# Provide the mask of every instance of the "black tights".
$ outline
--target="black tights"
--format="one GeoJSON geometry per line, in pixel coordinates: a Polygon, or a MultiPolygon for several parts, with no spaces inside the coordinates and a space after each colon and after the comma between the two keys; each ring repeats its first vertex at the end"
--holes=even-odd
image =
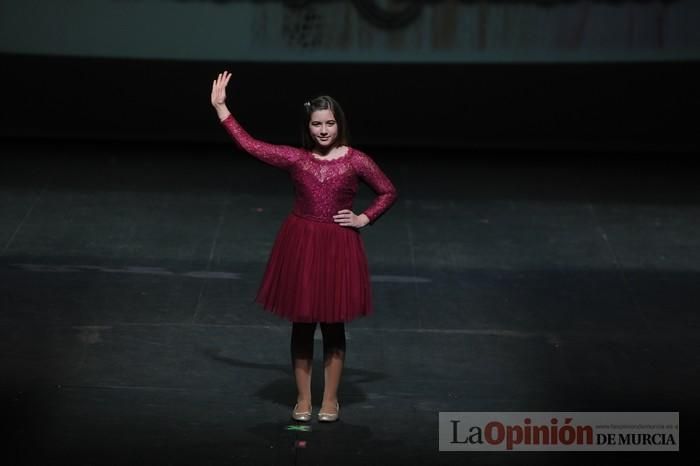
{"type": "MultiPolygon", "coordinates": [[[[313,359],[314,339],[314,335],[317,323],[303,323],[295,322],[292,327],[291,348],[292,359],[313,359]]],[[[323,337],[323,342],[324,360],[334,354],[339,354],[344,355],[346,348],[345,330],[343,322],[333,323],[322,323],[320,325],[323,337]]]]}

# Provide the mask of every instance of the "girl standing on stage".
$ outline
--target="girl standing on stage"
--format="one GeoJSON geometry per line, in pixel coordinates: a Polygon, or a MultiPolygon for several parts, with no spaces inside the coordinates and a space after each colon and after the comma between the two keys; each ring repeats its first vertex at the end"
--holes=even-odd
{"type": "Polygon", "coordinates": [[[284,221],[276,237],[256,299],[265,309],[292,322],[291,351],[292,363],[298,394],[291,417],[298,421],[310,421],[312,416],[311,379],[315,328],[319,322],[323,336],[324,368],[324,390],[318,420],[324,422],[336,421],[339,416],[338,389],[341,377],[346,347],[344,323],[372,313],[371,294],[366,254],[359,230],[376,221],[397,198],[396,188],[369,156],[349,146],[347,126],[344,114],[338,103],[329,96],[320,96],[303,104],[303,148],[269,144],[252,138],[232,116],[226,105],[226,87],[232,74],[224,71],[212,84],[211,101],[224,127],[240,148],[266,163],[288,171],[295,187],[295,202],[293,210],[284,221]],[[369,207],[355,215],[352,205],[360,179],[368,184],[377,195],[369,207]]]}

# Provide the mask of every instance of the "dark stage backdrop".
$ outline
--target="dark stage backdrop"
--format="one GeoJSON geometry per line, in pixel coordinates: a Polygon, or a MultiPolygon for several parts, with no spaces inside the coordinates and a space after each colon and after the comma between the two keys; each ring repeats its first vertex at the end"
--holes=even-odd
{"type": "Polygon", "coordinates": [[[402,64],[205,62],[69,57],[1,54],[2,71],[2,120],[0,135],[5,138],[38,138],[215,142],[227,140],[208,102],[211,82],[221,69],[234,72],[228,95],[231,109],[254,136],[273,142],[298,144],[298,118],[303,101],[320,92],[335,96],[347,111],[354,144],[373,147],[458,148],[524,148],[685,150],[697,147],[698,83],[700,79],[700,62],[615,63],[485,64],[402,64]]]}
{"type": "Polygon", "coordinates": [[[274,142],[298,144],[297,120],[303,101],[322,92],[335,96],[347,110],[354,144],[361,146],[427,148],[512,148],[684,150],[695,147],[700,73],[700,3],[693,0],[648,1],[644,0],[487,0],[481,1],[317,0],[1,0],[0,5],[0,64],[2,71],[0,137],[15,138],[219,142],[227,141],[209,105],[210,82],[225,68],[235,73],[230,88],[231,109],[254,136],[274,142]]]}

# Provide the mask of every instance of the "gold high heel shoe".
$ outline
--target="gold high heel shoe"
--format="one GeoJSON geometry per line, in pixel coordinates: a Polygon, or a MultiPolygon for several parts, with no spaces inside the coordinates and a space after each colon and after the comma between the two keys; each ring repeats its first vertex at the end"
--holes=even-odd
{"type": "Polygon", "coordinates": [[[318,416],[318,420],[321,422],[334,422],[338,420],[339,418],[339,404],[340,403],[336,402],[336,412],[334,413],[319,411],[318,416]]]}
{"type": "Polygon", "coordinates": [[[292,414],[292,419],[302,422],[309,422],[311,419],[312,413],[312,409],[310,406],[309,410],[305,411],[298,411],[298,402],[294,407],[292,414]]]}

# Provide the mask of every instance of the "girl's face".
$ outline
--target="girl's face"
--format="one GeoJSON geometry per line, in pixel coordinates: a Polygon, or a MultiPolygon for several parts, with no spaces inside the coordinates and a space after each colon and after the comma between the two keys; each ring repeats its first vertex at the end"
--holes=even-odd
{"type": "Polygon", "coordinates": [[[333,114],[330,110],[317,110],[312,113],[309,122],[309,132],[317,147],[321,149],[328,149],[334,147],[338,134],[338,127],[333,114]]]}

